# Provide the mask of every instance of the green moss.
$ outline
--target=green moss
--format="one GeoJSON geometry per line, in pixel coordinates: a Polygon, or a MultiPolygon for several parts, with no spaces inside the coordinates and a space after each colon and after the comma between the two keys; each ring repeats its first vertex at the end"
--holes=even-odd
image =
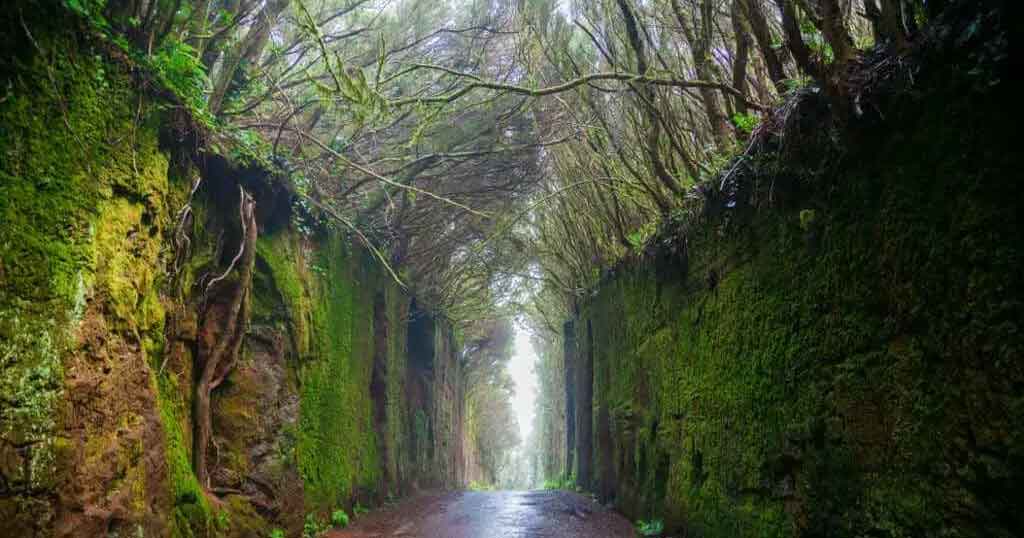
{"type": "Polygon", "coordinates": [[[252,537],[261,538],[270,536],[271,532],[263,518],[254,509],[247,497],[240,495],[232,495],[227,497],[220,525],[223,535],[229,537],[248,538],[252,537]]]}
{"type": "Polygon", "coordinates": [[[43,321],[33,317],[20,317],[17,312],[0,311],[0,391],[4,403],[0,410],[0,436],[5,442],[0,450],[0,459],[3,463],[5,481],[15,486],[36,490],[45,490],[56,486],[54,482],[58,445],[62,440],[55,435],[56,424],[52,409],[62,395],[62,367],[61,357],[65,344],[64,337],[53,321],[43,321]],[[26,461],[11,448],[15,446],[30,446],[26,461]]]}
{"type": "Polygon", "coordinates": [[[385,291],[385,306],[388,325],[386,394],[387,400],[385,409],[387,424],[388,461],[384,462],[387,467],[389,476],[396,481],[405,474],[409,464],[404,457],[408,453],[405,433],[409,428],[405,412],[407,405],[405,394],[406,367],[407,317],[408,298],[397,286],[389,281],[385,291]]]}
{"type": "Polygon", "coordinates": [[[173,500],[172,536],[176,538],[188,538],[204,536],[212,521],[212,512],[204,493],[193,471],[191,461],[191,447],[185,432],[189,425],[185,418],[189,415],[180,402],[180,388],[176,379],[167,373],[154,379],[154,383],[158,388],[158,404],[165,435],[165,445],[168,473],[168,480],[173,500]]]}
{"type": "Polygon", "coordinates": [[[93,278],[95,291],[104,294],[106,303],[112,311],[111,320],[130,321],[144,330],[163,328],[164,312],[155,293],[146,293],[154,288],[157,271],[156,263],[159,255],[160,242],[149,237],[141,225],[145,211],[143,206],[122,198],[117,198],[103,204],[96,226],[92,267],[96,267],[93,278]]]}
{"type": "MultiPolygon", "coordinates": [[[[33,491],[51,492],[58,484],[61,460],[78,449],[91,467],[103,468],[102,458],[118,435],[100,427],[82,447],[60,436],[55,410],[62,400],[63,360],[75,342],[74,331],[88,306],[103,328],[130,345],[137,341],[152,372],[150,376],[164,433],[167,483],[174,510],[167,516],[173,537],[196,537],[225,532],[246,536],[263,524],[246,503],[232,497],[225,512],[216,512],[197,482],[191,465],[190,372],[181,377],[159,367],[164,347],[165,306],[161,293],[170,301],[192,296],[196,279],[215,266],[218,230],[224,223],[215,205],[201,196],[193,201],[194,225],[191,256],[178,275],[181,294],[165,281],[170,215],[184,204],[191,181],[168,182],[168,161],[157,143],[160,119],[146,99],[141,104],[129,75],[66,36],[52,37],[41,32],[36,36],[46,51],[11,77],[13,86],[0,106],[0,301],[0,390],[5,404],[0,408],[0,467],[20,471],[2,478],[33,491]],[[25,460],[8,442],[33,446],[25,460]]],[[[345,239],[329,236],[308,262],[297,235],[287,230],[259,239],[253,322],[288,325],[297,357],[288,357],[299,383],[300,417],[294,435],[287,426],[281,466],[298,465],[310,509],[326,513],[378,488],[385,464],[396,478],[401,475],[406,427],[403,385],[405,360],[403,322],[407,298],[394,286],[384,284],[379,271],[364,255],[350,253],[345,239]],[[369,389],[374,353],[374,292],[386,290],[387,315],[393,336],[388,341],[388,424],[389,462],[380,462],[369,389]]],[[[127,509],[142,514],[160,487],[146,482],[138,464],[146,450],[139,442],[114,455],[114,465],[127,470],[111,484],[112,491],[127,491],[127,509]]],[[[239,446],[247,439],[242,427],[256,420],[242,398],[221,398],[218,412],[240,431],[221,428],[230,440],[224,447],[224,461],[234,470],[247,471],[251,463],[239,446]]],[[[15,514],[30,526],[54,516],[49,501],[21,497],[0,499],[0,517],[15,514]]],[[[142,414],[130,413],[117,426],[134,431],[142,414]]],[[[93,352],[107,353],[102,341],[93,352]]]]}
{"type": "MultiPolygon", "coordinates": [[[[55,411],[62,397],[63,361],[75,344],[74,333],[85,311],[86,299],[100,298],[118,312],[114,315],[141,337],[146,350],[157,348],[162,337],[163,310],[154,292],[163,193],[166,189],[167,161],[159,151],[149,110],[140,108],[129,77],[69,37],[38,30],[36,38],[47,54],[37,54],[11,72],[9,95],[0,105],[0,248],[0,390],[6,395],[0,422],[2,441],[30,447],[27,466],[3,467],[29,469],[25,476],[4,476],[4,481],[24,482],[26,491],[46,492],[55,487],[55,472],[74,450],[70,441],[58,437],[55,411]],[[152,226],[141,227],[144,213],[152,226]],[[125,243],[142,250],[125,249],[125,243]]],[[[140,508],[142,477],[133,466],[115,487],[130,490],[132,509],[140,508]]],[[[34,509],[21,511],[38,525],[50,516],[34,509]]]]}
{"type": "MultiPolygon", "coordinates": [[[[310,351],[310,319],[312,312],[312,303],[306,291],[305,279],[302,273],[304,261],[295,242],[293,234],[283,232],[272,236],[259,237],[257,244],[257,255],[266,265],[272,281],[272,287],[280,296],[287,310],[287,315],[291,325],[291,331],[296,350],[300,357],[306,357],[310,351]]],[[[257,294],[257,301],[261,296],[257,294]]]]}
{"type": "Polygon", "coordinates": [[[314,285],[313,332],[315,343],[315,358],[303,365],[300,374],[300,417],[298,447],[299,470],[303,479],[308,503],[314,509],[325,513],[335,506],[347,506],[357,488],[373,488],[379,476],[379,465],[371,420],[372,414],[368,390],[372,363],[365,349],[365,335],[356,336],[357,332],[366,331],[358,325],[372,322],[372,316],[365,313],[366,304],[354,279],[354,261],[340,238],[332,237],[325,241],[317,256],[313,270],[319,277],[314,285]]]}
{"type": "Polygon", "coordinates": [[[1024,416],[1019,390],[1024,374],[1016,364],[1024,346],[1019,320],[1024,318],[1024,284],[1018,268],[1024,257],[1019,238],[1021,203],[1006,180],[1017,166],[998,150],[1006,140],[992,133],[992,117],[974,107],[953,112],[957,131],[949,130],[950,118],[898,119],[907,135],[896,145],[883,136],[873,137],[829,177],[829,196],[811,201],[813,220],[803,211],[764,212],[741,226],[713,222],[688,234],[689,268],[686,279],[666,278],[653,267],[638,266],[604,285],[584,311],[578,333],[583,340],[588,320],[593,332],[595,440],[601,408],[610,410],[612,446],[596,447],[596,477],[611,479],[620,507],[641,518],[656,515],[703,536],[1010,536],[1013,523],[1012,491],[1024,472],[1014,448],[1024,416]],[[654,479],[662,470],[669,478],[663,488],[654,479]]]}

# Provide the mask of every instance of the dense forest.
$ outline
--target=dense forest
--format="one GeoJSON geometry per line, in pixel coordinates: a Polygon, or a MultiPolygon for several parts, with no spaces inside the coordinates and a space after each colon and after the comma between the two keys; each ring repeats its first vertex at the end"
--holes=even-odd
{"type": "MultiPolygon", "coordinates": [[[[11,536],[310,537],[328,535],[425,491],[546,489],[566,520],[611,532],[620,513],[643,536],[1019,536],[1024,530],[1016,492],[1024,475],[1024,295],[1022,222],[1012,113],[1020,94],[1010,69],[1010,40],[1021,29],[1003,2],[980,0],[14,0],[0,16],[0,533],[11,536]],[[526,438],[512,403],[519,387],[508,368],[519,332],[533,344],[538,391],[526,438]]],[[[599,536],[586,530],[541,531],[510,515],[507,529],[393,531],[410,536],[599,536]]]]}

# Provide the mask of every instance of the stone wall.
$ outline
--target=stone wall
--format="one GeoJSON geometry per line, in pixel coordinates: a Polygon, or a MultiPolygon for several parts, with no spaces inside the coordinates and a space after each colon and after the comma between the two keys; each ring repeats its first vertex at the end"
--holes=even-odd
{"type": "MultiPolygon", "coordinates": [[[[607,277],[566,328],[566,363],[569,417],[570,469],[578,482],[636,519],[664,518],[669,527],[696,536],[1021,536],[1024,522],[1015,501],[1024,470],[1022,455],[1024,318],[1024,247],[1020,240],[1024,211],[1015,159],[1014,125],[1002,113],[1012,100],[1008,87],[981,88],[952,55],[942,58],[943,69],[918,72],[914,90],[878,104],[881,117],[844,128],[838,146],[810,146],[753,160],[751,191],[760,201],[710,207],[698,221],[664,233],[648,255],[626,264],[607,277]]],[[[818,115],[806,132],[829,133],[818,115]]]]}

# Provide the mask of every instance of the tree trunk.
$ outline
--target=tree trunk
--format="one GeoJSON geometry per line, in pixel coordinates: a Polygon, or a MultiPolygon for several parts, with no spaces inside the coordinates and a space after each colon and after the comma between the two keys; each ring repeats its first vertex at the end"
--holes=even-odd
{"type": "Polygon", "coordinates": [[[243,15],[240,0],[227,0],[221,5],[210,0],[203,0],[197,8],[191,23],[193,34],[187,42],[195,48],[203,65],[208,73],[212,72],[213,67],[220,55],[221,43],[232,36],[228,26],[236,23],[224,20],[224,24],[217,24],[219,20],[228,16],[233,19],[243,15]]]}
{"type": "Polygon", "coordinates": [[[759,0],[738,0],[742,5],[744,13],[749,24],[770,77],[780,94],[784,89],[783,81],[787,78],[782,61],[774,48],[772,34],[759,0]]]}
{"type": "MultiPolygon", "coordinates": [[[[733,0],[731,7],[731,19],[736,42],[732,70],[732,86],[742,94],[747,95],[747,73],[750,51],[752,44],[751,33],[742,12],[742,7],[739,0],[733,0]]],[[[734,98],[734,106],[736,113],[745,114],[748,109],[742,98],[734,98]]]]}
{"type": "Polygon", "coordinates": [[[244,68],[255,63],[268,43],[271,31],[279,16],[288,5],[289,0],[268,0],[258,15],[255,22],[246,35],[244,39],[240,40],[226,56],[219,72],[215,79],[213,90],[209,100],[209,110],[214,114],[220,112],[225,96],[236,87],[235,78],[240,67],[244,68]]]}
{"type": "MultiPolygon", "coordinates": [[[[676,195],[682,195],[683,191],[676,180],[667,170],[661,158],[659,151],[659,142],[661,131],[657,116],[658,112],[655,106],[656,93],[652,85],[643,85],[635,89],[639,95],[642,105],[647,112],[648,131],[645,150],[651,162],[652,169],[663,185],[676,195]]],[[[616,0],[625,21],[628,38],[636,56],[637,74],[647,74],[648,66],[645,49],[638,30],[638,23],[627,0],[616,0]]]]}
{"type": "Polygon", "coordinates": [[[780,10],[782,18],[782,23],[787,45],[797,64],[798,68],[820,82],[824,82],[822,78],[822,68],[812,55],[811,51],[804,41],[802,37],[796,10],[793,0],[775,0],[780,10]]]}
{"type": "Polygon", "coordinates": [[[834,55],[834,60],[831,70],[837,73],[843,71],[855,54],[855,46],[852,38],[846,26],[846,18],[838,0],[818,0],[818,6],[821,12],[821,23],[820,30],[831,47],[834,55]]]}
{"type": "MultiPolygon", "coordinates": [[[[682,28],[691,47],[694,63],[694,68],[698,78],[707,81],[715,81],[714,61],[711,55],[713,35],[713,12],[710,0],[705,0],[700,4],[701,9],[699,35],[688,25],[678,0],[672,0],[672,8],[678,23],[682,28]]],[[[716,145],[720,149],[728,146],[731,141],[730,132],[730,126],[719,102],[717,92],[709,88],[700,88],[698,93],[700,94],[716,145]]]]}
{"type": "Polygon", "coordinates": [[[864,0],[865,16],[871,21],[876,43],[890,42],[898,47],[902,47],[906,44],[908,33],[906,12],[908,7],[901,0],[881,0],[881,7],[877,0],[864,0]]]}

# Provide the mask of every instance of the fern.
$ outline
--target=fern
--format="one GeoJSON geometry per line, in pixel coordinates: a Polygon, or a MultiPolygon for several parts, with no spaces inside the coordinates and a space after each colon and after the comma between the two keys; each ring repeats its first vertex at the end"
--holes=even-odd
{"type": "Polygon", "coordinates": [[[195,111],[205,110],[205,95],[210,85],[210,81],[195,49],[188,44],[175,40],[171,40],[160,47],[150,59],[150,64],[163,84],[181,98],[183,102],[195,111]]]}

